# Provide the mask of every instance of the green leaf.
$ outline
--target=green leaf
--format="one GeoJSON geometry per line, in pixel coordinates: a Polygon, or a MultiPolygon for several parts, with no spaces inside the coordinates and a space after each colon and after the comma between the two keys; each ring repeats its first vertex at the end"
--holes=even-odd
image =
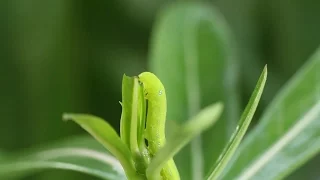
{"type": "Polygon", "coordinates": [[[318,180],[320,176],[320,173],[318,165],[320,164],[320,157],[318,154],[318,156],[309,161],[300,168],[285,178],[287,180],[298,180],[305,179],[307,175],[308,180],[318,180]]]}
{"type": "Polygon", "coordinates": [[[16,178],[20,178],[27,175],[49,169],[56,169],[78,171],[76,172],[84,173],[104,179],[115,180],[126,179],[123,169],[118,160],[116,159],[106,151],[104,147],[99,144],[94,138],[87,136],[79,136],[70,138],[43,146],[30,149],[26,149],[20,152],[8,153],[5,161],[0,161],[0,179],[5,179],[13,177],[16,178]]]}
{"type": "Polygon", "coordinates": [[[146,107],[146,103],[144,97],[143,89],[139,82],[137,77],[131,77],[124,75],[122,83],[122,110],[120,128],[120,135],[122,140],[130,150],[132,155],[135,162],[135,166],[137,170],[140,174],[144,174],[147,165],[149,161],[149,156],[145,153],[147,150],[145,143],[144,136],[146,107]]]}
{"type": "Polygon", "coordinates": [[[311,58],[291,79],[274,99],[263,115],[260,122],[254,130],[250,132],[248,136],[240,147],[229,166],[224,173],[223,179],[280,179],[285,177],[303,164],[318,153],[320,149],[320,93],[320,49],[315,53],[311,58]]]}
{"type": "Polygon", "coordinates": [[[124,169],[126,173],[127,177],[136,177],[134,162],[129,149],[123,142],[120,138],[116,132],[107,122],[100,118],[92,115],[84,114],[64,114],[63,119],[66,120],[72,120],[78,124],[95,138],[99,142],[112,154],[119,160],[124,169]]]}
{"type": "Polygon", "coordinates": [[[232,45],[230,32],[219,12],[217,11],[209,4],[199,2],[195,3],[179,2],[166,7],[159,15],[155,24],[152,35],[149,60],[150,70],[160,78],[163,83],[167,93],[168,106],[167,119],[176,121],[180,124],[184,121],[195,115],[203,108],[217,101],[222,101],[224,105],[225,109],[220,121],[202,135],[194,140],[191,144],[187,146],[175,157],[175,161],[178,167],[182,179],[203,179],[204,173],[208,172],[228,141],[239,118],[238,95],[237,91],[238,65],[232,45]]]}
{"type": "Polygon", "coordinates": [[[122,103],[121,101],[122,111],[120,123],[120,136],[122,140],[126,145],[128,147],[130,147],[130,138],[131,124],[132,106],[133,104],[132,103],[134,84],[134,78],[123,75],[122,84],[122,103]]]}
{"type": "Polygon", "coordinates": [[[190,120],[184,125],[175,132],[174,135],[169,138],[163,148],[159,150],[159,151],[152,160],[147,169],[146,174],[147,172],[147,177],[151,177],[155,174],[159,174],[161,170],[167,161],[173,157],[179,150],[189,142],[196,136],[213,125],[219,118],[221,114],[224,106],[220,103],[216,103],[204,109],[198,114],[190,120]]]}
{"type": "Polygon", "coordinates": [[[142,135],[141,131],[142,127],[144,127],[140,122],[140,112],[139,112],[141,108],[138,108],[140,102],[139,100],[141,89],[137,78],[124,75],[123,77],[122,88],[122,111],[120,129],[120,134],[121,138],[130,149],[132,153],[132,154],[139,153],[139,145],[138,145],[143,137],[141,137],[142,135]]]}
{"type": "Polygon", "coordinates": [[[0,150],[0,161],[4,161],[2,160],[6,159],[7,155],[4,151],[0,150]]]}
{"type": "Polygon", "coordinates": [[[238,147],[242,139],[246,132],[253,117],[259,102],[264,89],[265,84],[267,79],[267,67],[266,65],[260,77],[248,103],[241,117],[238,125],[229,142],[220,157],[216,163],[213,167],[212,170],[205,179],[213,180],[217,179],[230,160],[232,156],[238,147]]]}

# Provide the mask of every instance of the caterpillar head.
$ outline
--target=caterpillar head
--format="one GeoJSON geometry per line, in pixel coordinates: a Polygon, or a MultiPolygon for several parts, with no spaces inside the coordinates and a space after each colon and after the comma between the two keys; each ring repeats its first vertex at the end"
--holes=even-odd
{"type": "Polygon", "coordinates": [[[144,72],[138,75],[139,80],[143,85],[145,93],[145,97],[148,99],[152,98],[153,97],[157,97],[162,96],[165,94],[165,90],[163,85],[156,75],[150,72],[144,72]]]}

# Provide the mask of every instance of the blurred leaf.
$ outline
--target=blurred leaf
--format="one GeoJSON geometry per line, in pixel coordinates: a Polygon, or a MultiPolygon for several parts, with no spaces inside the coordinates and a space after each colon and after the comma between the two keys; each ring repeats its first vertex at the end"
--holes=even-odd
{"type": "Polygon", "coordinates": [[[66,120],[71,120],[77,123],[78,124],[90,134],[118,159],[122,165],[128,177],[135,177],[136,174],[133,160],[130,151],[126,145],[123,142],[115,131],[107,122],[100,118],[92,115],[84,114],[64,114],[63,119],[66,120]]]}
{"type": "Polygon", "coordinates": [[[166,137],[170,138],[170,137],[174,135],[174,134],[180,127],[180,126],[176,121],[170,120],[166,120],[165,129],[166,137]]]}
{"type": "Polygon", "coordinates": [[[249,134],[232,160],[231,164],[226,170],[222,179],[282,179],[318,153],[320,149],[320,93],[320,49],[319,49],[311,58],[288,83],[274,99],[262,117],[261,121],[253,131],[249,134]]]}
{"type": "MultiPolygon", "coordinates": [[[[10,40],[5,45],[9,49],[5,51],[9,54],[8,58],[0,58],[2,68],[2,61],[8,61],[9,65],[4,65],[8,72],[0,70],[3,76],[7,78],[5,90],[9,92],[4,94],[7,99],[1,101],[5,107],[5,115],[6,117],[2,116],[4,123],[3,130],[5,131],[0,133],[2,137],[6,138],[3,144],[0,138],[2,148],[7,149],[18,149],[50,141],[73,134],[79,130],[76,126],[69,126],[59,121],[61,114],[65,111],[81,111],[88,110],[88,104],[89,97],[87,81],[88,76],[87,72],[88,66],[84,63],[87,59],[88,42],[83,34],[83,29],[77,16],[77,8],[72,1],[66,1],[62,0],[52,1],[33,0],[31,1],[3,1],[0,6],[8,11],[8,16],[4,19],[8,21],[8,25],[2,24],[0,26],[9,31],[5,36],[10,40]],[[12,141],[7,144],[5,141],[12,141]]],[[[75,179],[79,180],[84,179],[82,175],[68,171],[55,171],[51,170],[34,176],[29,179],[36,180],[75,179]]],[[[0,37],[4,42],[7,40],[0,37]]]]}
{"type": "Polygon", "coordinates": [[[168,103],[168,110],[167,119],[176,121],[180,123],[195,115],[203,108],[217,101],[222,101],[225,108],[221,121],[218,121],[216,125],[202,135],[202,138],[198,137],[189,145],[184,148],[175,158],[182,179],[202,179],[204,173],[208,172],[211,166],[219,156],[224,146],[228,141],[239,117],[238,99],[237,92],[237,63],[234,58],[234,50],[230,41],[231,36],[229,30],[220,14],[209,4],[195,3],[183,3],[179,2],[165,8],[159,15],[152,34],[150,59],[150,71],[154,72],[161,80],[166,88],[168,103]]]}
{"type": "Polygon", "coordinates": [[[153,20],[160,7],[164,4],[168,2],[170,2],[170,0],[151,1],[145,0],[130,0],[126,1],[120,1],[119,3],[121,6],[121,8],[124,12],[126,14],[136,21],[134,22],[144,27],[149,27],[153,20]],[[143,6],[140,5],[143,4],[143,6]]]}
{"type": "Polygon", "coordinates": [[[232,135],[230,140],[220,157],[216,163],[212,168],[212,170],[206,179],[210,179],[214,180],[217,179],[232,157],[239,145],[248,128],[251,121],[253,117],[259,102],[264,89],[265,84],[267,79],[267,67],[266,65],[260,77],[249,101],[242,115],[238,125],[233,135],[232,135]]]}
{"type": "Polygon", "coordinates": [[[318,155],[318,156],[309,161],[296,171],[291,174],[287,177],[284,179],[289,180],[302,180],[300,179],[309,180],[319,180],[320,176],[319,166],[318,166],[320,163],[320,155],[318,155]]]}
{"type": "MultiPolygon", "coordinates": [[[[20,114],[24,114],[17,123],[21,124],[24,128],[20,131],[28,135],[19,143],[21,147],[37,144],[69,135],[75,132],[76,127],[65,128],[65,123],[57,123],[57,119],[61,119],[61,113],[65,111],[77,111],[87,109],[86,82],[86,67],[83,66],[84,58],[82,43],[79,39],[81,39],[81,31],[73,20],[74,10],[71,2],[60,0],[48,2],[44,2],[40,0],[35,0],[31,2],[26,2],[10,1],[9,6],[12,12],[12,20],[14,24],[12,31],[15,43],[14,49],[12,50],[15,55],[12,60],[15,62],[15,68],[19,75],[20,80],[19,89],[21,89],[22,95],[19,105],[23,107],[20,114]],[[38,129],[32,133],[28,133],[30,129],[38,129]],[[76,63],[77,68],[74,67],[76,63]]],[[[19,138],[24,135],[20,134],[19,138]]]]}
{"type": "Polygon", "coordinates": [[[105,150],[94,138],[87,136],[80,136],[71,138],[51,144],[46,147],[39,147],[26,150],[19,152],[9,154],[10,156],[4,161],[0,161],[0,179],[5,179],[10,177],[19,178],[33,173],[42,171],[46,169],[55,169],[70,170],[88,174],[105,179],[126,179],[122,167],[118,161],[105,150]]]}
{"type": "Polygon", "coordinates": [[[167,161],[173,157],[183,147],[196,136],[210,127],[218,120],[223,110],[223,106],[221,103],[217,103],[205,108],[201,111],[194,117],[191,120],[187,121],[185,125],[175,131],[174,135],[169,138],[166,143],[164,147],[160,150],[152,160],[146,171],[148,177],[152,177],[153,174],[159,174],[161,170],[167,161]]]}
{"type": "Polygon", "coordinates": [[[7,156],[8,155],[4,152],[0,150],[0,161],[3,161],[7,156]]]}

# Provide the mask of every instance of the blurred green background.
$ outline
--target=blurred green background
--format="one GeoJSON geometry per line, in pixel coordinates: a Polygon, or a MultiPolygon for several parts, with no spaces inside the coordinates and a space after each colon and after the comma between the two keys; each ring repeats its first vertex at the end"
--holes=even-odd
{"type": "MultiPolygon", "coordinates": [[[[147,59],[151,32],[155,18],[160,9],[169,1],[126,0],[122,1],[108,0],[71,0],[67,1],[61,0],[49,1],[33,0],[27,1],[19,0],[1,0],[0,5],[0,95],[0,151],[15,151],[64,138],[73,135],[86,133],[74,123],[64,123],[61,119],[62,112],[91,113],[107,120],[118,130],[121,111],[120,102],[122,74],[135,75],[147,69],[147,59]]],[[[209,2],[219,9],[226,19],[236,39],[241,68],[241,96],[243,109],[247,102],[259,75],[264,65],[268,63],[269,75],[267,85],[255,118],[257,119],[263,110],[286,81],[294,74],[316,49],[320,43],[320,1],[313,0],[271,1],[253,0],[218,0],[209,2]]],[[[80,179],[94,179],[78,173],[51,170],[25,179],[56,179],[60,177],[80,179]]]]}

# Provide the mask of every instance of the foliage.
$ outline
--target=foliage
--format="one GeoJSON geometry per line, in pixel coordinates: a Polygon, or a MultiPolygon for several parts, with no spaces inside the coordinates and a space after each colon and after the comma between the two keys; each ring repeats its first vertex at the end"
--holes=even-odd
{"type": "MultiPolygon", "coordinates": [[[[273,98],[272,102],[264,112],[258,123],[240,143],[247,130],[255,112],[265,84],[267,75],[267,67],[264,68],[250,99],[239,120],[239,114],[240,108],[238,87],[239,81],[239,61],[234,47],[236,46],[232,33],[222,16],[216,9],[201,3],[185,3],[179,2],[165,7],[158,16],[151,38],[149,61],[149,69],[156,74],[163,83],[167,91],[168,102],[167,127],[167,142],[154,157],[149,157],[147,146],[144,142],[145,120],[143,115],[147,112],[147,106],[144,102],[142,86],[136,77],[123,76],[122,87],[122,111],[120,125],[120,136],[104,119],[88,114],[65,114],[64,119],[74,121],[92,135],[95,139],[88,137],[80,137],[39,148],[31,149],[27,152],[9,153],[0,153],[0,178],[17,178],[29,175],[47,169],[62,169],[76,171],[105,179],[143,179],[156,177],[167,161],[173,157],[182,179],[246,179],[281,179],[288,176],[320,152],[319,132],[320,128],[318,121],[320,115],[319,106],[319,88],[320,48],[291,79],[281,91],[273,98]]],[[[311,172],[313,167],[309,166],[301,172],[311,172]]],[[[258,71],[257,66],[252,65],[253,71],[258,71]]],[[[67,74],[68,70],[62,71],[67,74]]]]}

